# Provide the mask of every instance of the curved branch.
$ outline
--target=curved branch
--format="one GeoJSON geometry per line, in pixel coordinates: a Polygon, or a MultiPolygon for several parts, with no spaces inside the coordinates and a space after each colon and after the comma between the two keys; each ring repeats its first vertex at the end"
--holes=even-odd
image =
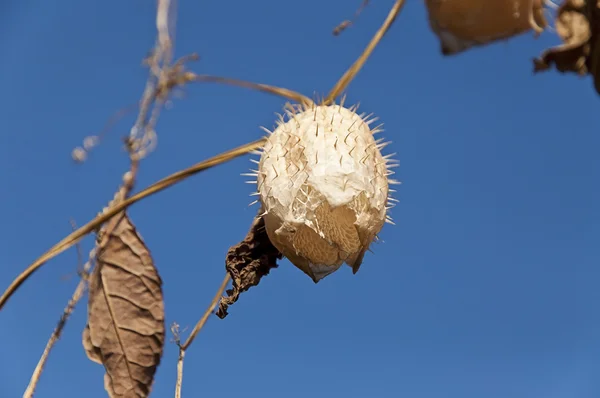
{"type": "Polygon", "coordinates": [[[202,82],[211,82],[237,86],[251,89],[275,95],[303,104],[312,105],[313,101],[309,98],[297,92],[288,89],[259,83],[255,83],[242,80],[210,75],[194,75],[189,78],[191,81],[202,82]]]}

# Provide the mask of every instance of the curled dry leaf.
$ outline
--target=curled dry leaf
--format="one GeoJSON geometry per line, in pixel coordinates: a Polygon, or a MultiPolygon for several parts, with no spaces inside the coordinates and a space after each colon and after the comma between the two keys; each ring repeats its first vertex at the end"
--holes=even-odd
{"type": "Polygon", "coordinates": [[[546,71],[553,66],[561,73],[570,72],[582,75],[591,74],[594,78],[596,90],[600,93],[600,69],[598,65],[600,58],[600,2],[581,0],[565,0],[559,8],[556,21],[556,31],[564,44],[547,49],[540,57],[534,60],[534,72],[546,71]]]}
{"type": "Polygon", "coordinates": [[[501,40],[505,40],[533,29],[537,34],[541,33],[547,24],[544,15],[543,0],[425,0],[431,28],[440,41],[442,54],[447,55],[457,54],[478,46],[486,45],[501,40]]]}
{"type": "Polygon", "coordinates": [[[139,398],[148,396],[153,383],[153,378],[162,356],[165,334],[162,282],[154,265],[149,251],[126,214],[122,212],[113,217],[100,231],[97,253],[97,264],[89,282],[88,322],[83,333],[83,345],[90,360],[104,365],[106,373],[104,378],[105,388],[111,398],[139,398]]]}
{"type": "Polygon", "coordinates": [[[277,260],[282,258],[282,254],[274,247],[266,233],[264,221],[262,217],[256,217],[253,222],[247,235],[240,243],[231,247],[228,252],[226,259],[226,269],[233,281],[232,289],[227,290],[227,297],[222,297],[216,315],[223,320],[228,314],[227,308],[237,301],[241,293],[248,290],[250,287],[258,285],[262,277],[267,275],[271,269],[277,267],[277,260]]]}

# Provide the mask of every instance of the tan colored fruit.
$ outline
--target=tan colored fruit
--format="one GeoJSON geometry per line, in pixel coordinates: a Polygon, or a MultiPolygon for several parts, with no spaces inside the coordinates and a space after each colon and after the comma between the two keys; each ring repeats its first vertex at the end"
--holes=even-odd
{"type": "Polygon", "coordinates": [[[270,134],[261,154],[256,173],[259,199],[261,204],[267,233],[274,246],[287,258],[316,282],[340,268],[344,262],[352,267],[354,274],[358,271],[366,251],[387,220],[389,187],[390,162],[389,157],[382,156],[380,149],[385,145],[372,136],[380,130],[368,127],[375,119],[365,120],[364,115],[357,115],[356,110],[337,105],[311,105],[286,109],[286,120],[281,117],[275,130],[270,134]]]}

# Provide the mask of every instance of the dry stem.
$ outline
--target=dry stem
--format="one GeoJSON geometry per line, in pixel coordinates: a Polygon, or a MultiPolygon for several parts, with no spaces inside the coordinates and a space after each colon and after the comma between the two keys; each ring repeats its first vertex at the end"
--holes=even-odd
{"type": "Polygon", "coordinates": [[[133,204],[141,200],[159,192],[188,178],[196,174],[262,147],[264,143],[264,138],[222,153],[162,179],[134,195],[119,203],[112,206],[104,212],[60,241],[36,260],[12,282],[0,298],[0,310],[4,306],[7,301],[19,287],[23,283],[46,262],[71,247],[86,235],[92,232],[116,214],[133,204]]]}
{"type": "MultiPolygon", "coordinates": [[[[62,314],[56,327],[50,337],[38,362],[33,372],[26,390],[23,395],[23,398],[32,398],[51,350],[60,337],[68,319],[74,310],[77,304],[85,292],[86,282],[92,263],[92,259],[96,253],[94,249],[90,254],[90,259],[82,266],[83,260],[80,246],[77,245],[77,260],[78,273],[81,279],[67,304],[62,314]]],[[[71,221],[73,229],[77,229],[74,221],[71,221]]]]}
{"type": "Polygon", "coordinates": [[[177,365],[177,377],[175,394],[175,398],[181,398],[181,392],[183,373],[183,363],[186,351],[193,342],[199,331],[203,328],[211,314],[213,313],[221,298],[230,280],[230,275],[227,273],[222,282],[218,290],[206,311],[197,323],[185,342],[186,343],[182,344],[178,335],[176,335],[176,342],[179,348],[179,353],[177,365]]]}
{"type": "Polygon", "coordinates": [[[175,398],[181,398],[182,379],[183,377],[183,363],[185,355],[185,351],[180,348],[179,353],[177,365],[177,377],[176,381],[175,398]]]}
{"type": "Polygon", "coordinates": [[[190,78],[198,82],[214,82],[243,87],[279,96],[290,100],[309,105],[313,104],[312,100],[306,96],[295,91],[284,88],[258,83],[254,83],[241,80],[209,75],[191,75],[190,78]]]}
{"type": "Polygon", "coordinates": [[[380,28],[376,33],[363,52],[355,62],[338,81],[325,99],[324,104],[328,104],[332,102],[343,92],[358,73],[381,40],[390,28],[398,15],[404,6],[405,0],[396,0],[386,19],[380,28]]]}
{"type": "MultiPolygon", "coordinates": [[[[85,277],[80,280],[59,321],[50,338],[47,343],[42,355],[31,377],[30,381],[22,398],[29,398],[33,397],[34,392],[50,352],[57,340],[59,339],[63,329],[68,319],[72,313],[76,305],[83,295],[86,287],[86,280],[85,277]]],[[[83,275],[87,275],[91,266],[91,262],[87,262],[83,269],[83,275]]]]}

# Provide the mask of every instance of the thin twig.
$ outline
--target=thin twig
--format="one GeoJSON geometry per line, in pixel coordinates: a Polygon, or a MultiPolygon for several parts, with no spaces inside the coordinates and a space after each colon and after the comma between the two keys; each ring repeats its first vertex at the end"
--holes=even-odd
{"type": "MultiPolygon", "coordinates": [[[[56,327],[47,343],[43,353],[32,375],[28,386],[22,398],[28,398],[32,397],[40,377],[42,371],[51,350],[56,341],[59,339],[66,322],[73,311],[76,305],[83,295],[86,285],[85,279],[81,279],[77,286],[62,315],[56,327]]],[[[83,266],[83,272],[89,272],[89,266],[83,266]]],[[[89,261],[86,265],[90,264],[89,261]]]]}
{"type": "Polygon", "coordinates": [[[376,33],[363,52],[355,62],[344,74],[338,81],[325,99],[324,104],[329,104],[337,98],[347,87],[361,69],[376,47],[392,25],[394,21],[404,6],[405,0],[396,0],[386,19],[380,28],[376,33]]]}
{"type": "Polygon", "coordinates": [[[206,311],[197,323],[185,342],[186,343],[182,344],[178,334],[178,329],[175,335],[175,341],[179,348],[179,353],[177,365],[177,377],[175,394],[175,398],[181,398],[181,392],[183,373],[183,366],[185,354],[186,351],[193,342],[198,333],[204,326],[209,318],[213,313],[221,298],[230,280],[230,276],[228,272],[222,282],[218,290],[206,311]]]}
{"type": "Polygon", "coordinates": [[[336,36],[340,35],[343,31],[355,23],[357,19],[365,8],[369,5],[370,1],[371,0],[363,0],[360,6],[355,12],[354,17],[350,20],[345,20],[338,25],[334,28],[332,33],[335,37],[336,36]]]}
{"type": "Polygon", "coordinates": [[[175,398],[181,398],[182,381],[183,375],[183,367],[185,354],[185,350],[182,350],[180,347],[179,352],[177,366],[177,377],[176,381],[175,398]]]}
{"type": "Polygon", "coordinates": [[[159,0],[157,8],[156,25],[158,34],[157,35],[158,47],[163,54],[164,64],[169,65],[172,59],[172,49],[173,47],[170,32],[169,19],[170,15],[176,15],[170,12],[171,4],[171,0],[159,0]]]}
{"type": "Polygon", "coordinates": [[[100,144],[108,133],[111,131],[115,124],[121,120],[126,114],[132,111],[140,105],[136,102],[135,104],[131,104],[115,112],[106,122],[102,130],[97,135],[88,136],[84,138],[83,146],[74,148],[72,155],[73,158],[76,162],[81,163],[85,161],[88,155],[94,147],[100,144]]]}
{"type": "MultiPolygon", "coordinates": [[[[51,335],[39,360],[33,372],[26,390],[23,395],[23,398],[32,398],[51,350],[60,337],[68,319],[74,310],[77,304],[85,292],[86,282],[92,263],[91,259],[95,254],[93,250],[90,254],[90,260],[83,265],[82,264],[83,261],[79,244],[77,248],[78,259],[77,266],[81,279],[66,306],[56,327],[51,335]]],[[[73,230],[77,227],[72,220],[73,230]]]]}
{"type": "Polygon", "coordinates": [[[248,88],[286,98],[293,101],[303,104],[312,105],[313,101],[306,96],[295,91],[284,88],[258,83],[254,83],[241,80],[223,77],[208,75],[191,75],[190,78],[198,82],[214,82],[248,88]]]}
{"type": "Polygon", "coordinates": [[[185,351],[193,342],[196,336],[202,328],[218,304],[220,299],[224,292],[226,287],[230,280],[230,276],[228,272],[222,282],[210,305],[205,312],[201,319],[197,323],[187,339],[181,348],[185,351]]]}
{"type": "Polygon", "coordinates": [[[140,105],[137,103],[133,103],[135,104],[130,104],[120,109],[116,112],[108,119],[103,128],[98,134],[98,140],[101,141],[114,126],[118,122],[125,116],[129,113],[136,109],[140,105]]]}

